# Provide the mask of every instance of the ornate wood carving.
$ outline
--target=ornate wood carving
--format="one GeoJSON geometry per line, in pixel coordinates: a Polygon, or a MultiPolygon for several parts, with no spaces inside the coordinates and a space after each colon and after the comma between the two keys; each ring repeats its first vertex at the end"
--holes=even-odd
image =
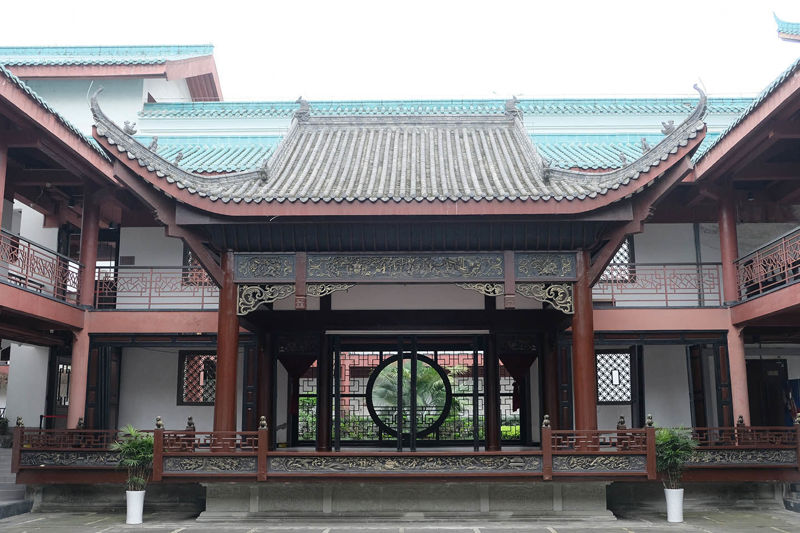
{"type": "Polygon", "coordinates": [[[473,290],[487,296],[501,296],[504,292],[504,283],[491,283],[493,282],[483,283],[478,282],[476,283],[457,283],[458,286],[464,289],[473,290]]]}
{"type": "Polygon", "coordinates": [[[417,254],[389,255],[320,255],[316,254],[308,256],[308,281],[330,280],[365,281],[441,281],[503,280],[503,254],[493,253],[490,254],[453,254],[427,255],[417,254]]]}
{"type": "Polygon", "coordinates": [[[647,469],[647,455],[607,454],[609,455],[553,455],[553,472],[645,472],[647,469]]]}
{"type": "Polygon", "coordinates": [[[253,456],[217,456],[211,455],[206,457],[177,457],[169,456],[164,458],[164,463],[163,473],[227,474],[240,474],[255,473],[257,470],[257,457],[253,456]]]}
{"type": "Polygon", "coordinates": [[[351,474],[376,473],[394,474],[459,472],[478,473],[518,472],[525,473],[541,472],[542,465],[540,456],[528,455],[491,455],[489,456],[317,456],[270,457],[268,470],[273,473],[334,473],[351,474]]]}
{"type": "Polygon", "coordinates": [[[351,283],[320,283],[316,284],[310,284],[306,286],[307,296],[323,297],[338,291],[347,290],[355,285],[351,283]]]}
{"type": "Polygon", "coordinates": [[[518,280],[545,281],[567,280],[574,281],[577,277],[576,257],[574,253],[555,253],[540,252],[536,253],[515,253],[515,275],[518,280]]]}
{"type": "Polygon", "coordinates": [[[573,283],[560,283],[556,284],[542,283],[516,283],[516,292],[525,297],[535,299],[542,302],[550,303],[555,308],[567,314],[574,314],[573,283]]]}
{"type": "Polygon", "coordinates": [[[295,256],[292,254],[236,254],[234,263],[234,281],[263,282],[267,282],[294,281],[295,261],[295,256]]]}
{"type": "Polygon", "coordinates": [[[765,465],[783,465],[794,466],[798,459],[796,450],[788,449],[721,449],[716,450],[704,449],[696,449],[688,464],[699,466],[723,465],[742,466],[765,465]]]}
{"type": "Polygon", "coordinates": [[[39,467],[43,466],[64,467],[105,467],[116,468],[119,464],[119,453],[105,450],[67,451],[25,451],[21,451],[20,466],[39,467]]]}
{"type": "Polygon", "coordinates": [[[284,284],[282,285],[239,285],[237,296],[237,315],[245,315],[255,310],[263,304],[271,303],[289,296],[295,292],[295,285],[284,284]]]}

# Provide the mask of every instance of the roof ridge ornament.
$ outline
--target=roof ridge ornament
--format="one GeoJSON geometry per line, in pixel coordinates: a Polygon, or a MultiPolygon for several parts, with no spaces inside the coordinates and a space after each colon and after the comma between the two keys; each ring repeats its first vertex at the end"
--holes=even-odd
{"type": "Polygon", "coordinates": [[[511,117],[516,117],[522,120],[522,112],[517,106],[519,100],[516,96],[512,95],[510,99],[505,100],[504,111],[505,109],[505,115],[511,117]]]}
{"type": "Polygon", "coordinates": [[[301,95],[296,101],[297,104],[299,104],[299,108],[294,112],[294,118],[299,122],[307,122],[310,117],[310,105],[308,101],[304,99],[301,95]]]}
{"type": "Polygon", "coordinates": [[[674,120],[670,120],[666,121],[662,121],[661,124],[662,126],[661,133],[665,135],[668,135],[672,133],[676,130],[676,127],[674,123],[674,120]]]}

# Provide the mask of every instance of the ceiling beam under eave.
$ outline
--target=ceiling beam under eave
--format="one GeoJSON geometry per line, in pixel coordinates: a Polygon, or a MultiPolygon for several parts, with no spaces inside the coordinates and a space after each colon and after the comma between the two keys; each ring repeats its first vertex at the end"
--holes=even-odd
{"type": "Polygon", "coordinates": [[[217,284],[221,287],[223,278],[222,270],[215,255],[203,244],[203,240],[197,232],[177,224],[175,218],[175,200],[167,197],[161,192],[134,173],[119,161],[114,161],[114,175],[145,205],[151,208],[155,218],[164,225],[167,236],[181,238],[191,250],[194,256],[217,284]]]}
{"type": "Polygon", "coordinates": [[[743,170],[732,175],[733,181],[777,181],[800,180],[800,164],[796,163],[765,163],[761,164],[754,164],[743,170]]]}
{"type": "Polygon", "coordinates": [[[691,161],[691,154],[687,154],[682,160],[670,168],[650,187],[632,198],[634,219],[628,223],[620,225],[609,234],[605,243],[592,256],[588,274],[591,286],[597,282],[625,238],[629,235],[642,232],[645,221],[652,216],[656,204],[662,199],[689,174],[693,171],[693,165],[691,161]]]}
{"type": "Polygon", "coordinates": [[[696,179],[714,179],[720,177],[737,165],[742,166],[742,160],[752,160],[751,153],[756,151],[759,156],[764,150],[758,145],[765,140],[769,126],[768,122],[778,116],[791,116],[797,108],[800,97],[800,71],[796,71],[778,88],[771,94],[730,131],[697,162],[696,179]]]}

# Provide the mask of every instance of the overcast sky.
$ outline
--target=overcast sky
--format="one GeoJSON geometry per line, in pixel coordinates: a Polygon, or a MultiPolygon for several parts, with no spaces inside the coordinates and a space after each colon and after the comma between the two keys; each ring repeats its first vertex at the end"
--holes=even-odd
{"type": "Polygon", "coordinates": [[[137,0],[122,2],[63,0],[3,1],[0,11],[4,20],[0,45],[213,44],[225,100],[292,100],[301,95],[311,100],[334,99],[488,98],[561,96],[692,95],[691,85],[699,79],[713,96],[755,95],[800,55],[800,44],[778,40],[772,11],[787,20],[800,21],[800,3],[796,0],[731,0],[547,1],[374,1],[281,2],[137,0]]]}

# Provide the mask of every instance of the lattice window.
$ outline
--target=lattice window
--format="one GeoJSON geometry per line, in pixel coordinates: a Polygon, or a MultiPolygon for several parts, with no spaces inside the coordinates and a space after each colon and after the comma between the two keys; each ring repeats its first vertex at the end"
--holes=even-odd
{"type": "Polygon", "coordinates": [[[214,405],[216,386],[216,354],[181,352],[179,358],[178,405],[214,405]]]}
{"type": "Polygon", "coordinates": [[[628,403],[632,402],[631,365],[631,352],[602,352],[596,354],[598,403],[609,403],[613,404],[628,403]]]}
{"type": "Polygon", "coordinates": [[[601,276],[600,282],[618,282],[629,283],[634,281],[634,268],[631,266],[634,262],[634,245],[633,236],[629,235],[625,239],[620,246],[613,257],[611,262],[601,276]]]}
{"type": "Polygon", "coordinates": [[[206,271],[199,262],[190,248],[184,243],[183,249],[182,264],[183,268],[182,273],[182,285],[187,286],[199,287],[215,285],[206,271]]]}

